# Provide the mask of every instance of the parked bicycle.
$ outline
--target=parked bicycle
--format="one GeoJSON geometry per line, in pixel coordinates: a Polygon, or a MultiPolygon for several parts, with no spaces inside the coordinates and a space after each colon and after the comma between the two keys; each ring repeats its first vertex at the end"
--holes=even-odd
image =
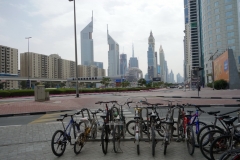
{"type": "MultiPolygon", "coordinates": [[[[208,159],[211,159],[210,154],[210,147],[213,142],[216,138],[221,136],[227,134],[228,131],[226,123],[222,120],[225,119],[230,118],[229,115],[229,114],[234,113],[239,111],[240,109],[239,109],[219,115],[215,115],[215,120],[213,124],[209,125],[206,126],[201,129],[199,133],[199,137],[201,138],[199,142],[200,148],[200,150],[204,157],[208,159]],[[222,126],[222,127],[218,125],[217,127],[217,121],[219,121],[222,126]],[[202,134],[203,133],[205,134],[202,134]]],[[[217,110],[216,113],[218,112],[217,110]]]]}
{"type": "Polygon", "coordinates": [[[128,102],[128,101],[122,104],[119,104],[116,100],[115,105],[116,103],[119,107],[118,111],[119,113],[116,117],[116,114],[113,119],[114,123],[113,136],[113,145],[114,151],[115,153],[122,152],[120,145],[121,139],[125,139],[126,131],[126,119],[124,115],[123,114],[123,109],[122,107],[127,104],[127,105],[131,102],[128,102]]]}
{"type": "Polygon", "coordinates": [[[80,114],[80,112],[78,112],[76,113],[71,115],[66,114],[60,116],[64,116],[61,118],[57,119],[57,121],[61,121],[63,128],[63,130],[58,130],[54,133],[52,137],[51,144],[52,151],[55,155],[59,157],[62,156],[65,151],[66,147],[67,144],[70,143],[70,145],[74,145],[75,144],[71,142],[71,139],[76,139],[76,134],[81,131],[80,130],[79,126],[76,121],[75,121],[73,117],[80,114]],[[66,117],[68,117],[70,116],[70,120],[67,126],[66,128],[63,122],[63,121],[66,117]],[[75,137],[71,137],[71,133],[73,130],[73,136],[75,137]]]}
{"type": "Polygon", "coordinates": [[[231,118],[227,118],[222,120],[226,123],[227,127],[227,133],[215,139],[211,145],[210,150],[210,156],[212,160],[216,160],[219,159],[219,155],[228,150],[236,149],[240,149],[240,130],[237,130],[238,127],[240,127],[240,124],[236,124],[235,126],[234,122],[239,118],[237,117],[233,117],[231,118]]]}
{"type": "MultiPolygon", "coordinates": [[[[110,142],[110,138],[109,138],[114,128],[113,116],[114,112],[118,112],[118,108],[113,106],[109,108],[108,104],[113,104],[117,102],[115,101],[108,101],[106,102],[101,101],[94,103],[97,104],[105,104],[106,109],[105,110],[105,115],[99,116],[103,119],[103,123],[104,122],[102,127],[101,142],[102,150],[104,154],[107,154],[108,150],[108,143],[110,142]]],[[[115,113],[116,116],[119,113],[115,113]]]]}
{"type": "MultiPolygon", "coordinates": [[[[74,150],[75,154],[79,154],[87,141],[90,138],[95,139],[97,134],[97,121],[96,114],[103,111],[100,109],[99,109],[96,111],[91,113],[96,117],[92,119],[90,119],[86,117],[80,118],[80,124],[84,123],[84,127],[85,127],[83,132],[78,133],[77,138],[76,136],[76,141],[74,145],[74,150]]],[[[89,114],[89,109],[88,109],[85,108],[81,110],[82,114],[84,111],[88,111],[89,114]]]]}

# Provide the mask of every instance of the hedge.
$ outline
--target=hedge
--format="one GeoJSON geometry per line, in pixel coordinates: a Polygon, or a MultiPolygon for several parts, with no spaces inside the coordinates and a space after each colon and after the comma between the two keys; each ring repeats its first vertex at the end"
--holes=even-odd
{"type": "MultiPolygon", "coordinates": [[[[141,90],[156,89],[151,87],[147,88],[141,88],[137,87],[139,88],[107,88],[101,89],[97,88],[91,89],[81,89],[80,88],[79,93],[84,93],[107,92],[111,92],[128,91],[139,91],[141,90]]],[[[12,97],[29,96],[34,96],[34,90],[30,90],[28,89],[26,90],[0,90],[0,98],[7,97],[12,97]]],[[[44,91],[49,92],[50,96],[52,94],[72,94],[76,93],[76,90],[74,89],[47,89],[44,91]]]]}

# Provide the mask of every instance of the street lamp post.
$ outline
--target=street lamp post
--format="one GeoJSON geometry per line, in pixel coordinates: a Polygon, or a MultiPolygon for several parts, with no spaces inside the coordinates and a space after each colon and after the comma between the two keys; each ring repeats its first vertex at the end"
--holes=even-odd
{"type": "Polygon", "coordinates": [[[28,81],[27,85],[28,83],[28,88],[30,88],[31,84],[29,78],[30,80],[29,70],[30,66],[29,68],[29,62],[30,64],[29,59],[29,39],[33,37],[27,37],[24,39],[28,39],[28,57],[27,55],[28,59],[28,64],[27,62],[28,68],[28,81]]]}
{"type": "Polygon", "coordinates": [[[76,17],[75,4],[75,0],[68,0],[71,1],[69,2],[74,1],[74,27],[75,41],[75,56],[76,70],[76,95],[77,99],[79,96],[78,81],[78,71],[77,64],[78,66],[77,55],[77,44],[76,29],[76,17]]]}

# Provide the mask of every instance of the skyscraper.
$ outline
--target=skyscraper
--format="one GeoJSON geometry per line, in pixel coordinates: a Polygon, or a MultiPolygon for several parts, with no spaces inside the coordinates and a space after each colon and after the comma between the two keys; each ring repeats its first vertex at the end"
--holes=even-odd
{"type": "Polygon", "coordinates": [[[110,36],[108,30],[108,26],[107,29],[107,39],[109,47],[108,56],[108,76],[118,76],[119,74],[119,44],[110,36]]]}
{"type": "Polygon", "coordinates": [[[156,60],[155,57],[155,40],[153,36],[152,32],[151,30],[150,35],[148,39],[148,46],[149,44],[147,53],[148,63],[148,75],[149,79],[151,79],[157,76],[156,60]]]}
{"type": "Polygon", "coordinates": [[[165,78],[166,81],[164,81],[168,83],[169,82],[169,78],[168,71],[167,61],[165,61],[165,76],[164,74],[165,78]]]}
{"type": "Polygon", "coordinates": [[[160,45],[159,52],[159,59],[161,72],[159,73],[162,75],[160,75],[163,82],[167,82],[166,79],[166,72],[165,61],[165,57],[164,52],[162,46],[163,45],[160,45]]]}
{"type": "MultiPolygon", "coordinates": [[[[185,23],[185,27],[184,34],[185,32],[184,43],[184,54],[185,61],[186,75],[191,78],[191,72],[195,67],[199,67],[203,66],[202,61],[202,53],[201,46],[202,48],[201,33],[201,8],[200,6],[201,0],[184,0],[184,13],[185,23]]],[[[192,81],[191,81],[193,83],[197,83],[192,81]]],[[[207,1],[203,1],[206,2],[207,4],[207,1]]],[[[209,3],[210,0],[208,0],[209,3]]],[[[215,14],[212,15],[215,16],[215,14]]]]}
{"type": "Polygon", "coordinates": [[[94,62],[93,65],[101,69],[103,69],[103,62],[94,62]]]}
{"type": "Polygon", "coordinates": [[[169,75],[169,82],[171,83],[175,83],[174,79],[174,75],[172,71],[172,69],[169,75]]]}
{"type": "Polygon", "coordinates": [[[205,84],[213,82],[211,76],[212,74],[212,62],[209,58],[215,53],[216,53],[213,59],[216,59],[217,56],[222,53],[228,48],[233,50],[233,54],[237,65],[238,72],[240,72],[240,48],[239,44],[240,40],[240,12],[240,0],[220,0],[216,1],[201,1],[202,25],[203,52],[204,54],[204,64],[205,84]]]}
{"type": "Polygon", "coordinates": [[[122,53],[121,55],[120,53],[120,75],[124,76],[126,72],[127,68],[127,54],[122,53]]]}
{"type": "Polygon", "coordinates": [[[80,34],[81,38],[81,64],[84,65],[92,65],[94,60],[94,56],[93,41],[92,37],[93,29],[93,16],[92,14],[92,18],[90,23],[82,30],[80,34]]]}
{"type": "Polygon", "coordinates": [[[134,47],[132,44],[132,57],[130,57],[129,63],[129,67],[138,67],[136,68],[140,67],[138,65],[138,61],[137,57],[134,57],[134,47]]]}

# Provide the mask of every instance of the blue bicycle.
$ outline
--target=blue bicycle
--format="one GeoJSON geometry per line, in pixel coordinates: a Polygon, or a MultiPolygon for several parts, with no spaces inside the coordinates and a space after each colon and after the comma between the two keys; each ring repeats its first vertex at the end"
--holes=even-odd
{"type": "Polygon", "coordinates": [[[201,113],[205,113],[205,111],[201,110],[198,106],[194,106],[196,107],[196,111],[195,114],[193,114],[191,113],[195,111],[187,111],[185,114],[184,109],[184,107],[182,106],[181,114],[180,114],[182,119],[182,123],[180,123],[179,130],[179,135],[187,140],[187,145],[189,154],[191,155],[194,153],[195,147],[196,147],[200,146],[197,144],[197,136],[199,132],[201,126],[203,127],[207,125],[206,123],[199,121],[199,117],[201,113]]]}
{"type": "Polygon", "coordinates": [[[52,151],[55,155],[59,157],[62,156],[66,148],[67,143],[69,142],[71,146],[75,144],[71,142],[72,137],[71,136],[71,132],[73,128],[73,131],[74,139],[76,139],[76,134],[80,132],[80,130],[79,126],[74,119],[74,115],[77,115],[81,113],[79,112],[78,112],[72,115],[65,114],[60,116],[64,116],[56,121],[60,121],[62,122],[63,128],[65,130],[58,130],[54,133],[52,137],[51,144],[52,151]],[[71,117],[68,125],[65,127],[63,122],[64,118],[71,116],[69,117],[71,117]]]}

